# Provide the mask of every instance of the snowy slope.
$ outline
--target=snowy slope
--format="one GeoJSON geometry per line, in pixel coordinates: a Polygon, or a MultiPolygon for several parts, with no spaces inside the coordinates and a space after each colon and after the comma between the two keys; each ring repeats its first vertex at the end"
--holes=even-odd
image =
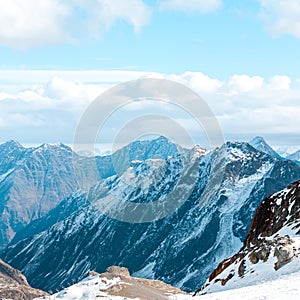
{"type": "Polygon", "coordinates": [[[300,161],[300,150],[297,151],[287,156],[287,158],[293,160],[300,161]]]}
{"type": "Polygon", "coordinates": [[[264,200],[258,208],[253,218],[249,232],[242,248],[238,253],[220,263],[218,267],[212,272],[204,286],[198,292],[198,294],[204,294],[258,284],[265,281],[275,280],[279,279],[284,275],[288,275],[300,272],[300,188],[300,180],[285,189],[275,194],[264,200]]]}
{"type": "MultiPolygon", "coordinates": [[[[273,280],[265,279],[255,285],[251,285],[240,288],[232,289],[205,295],[197,296],[193,297],[192,295],[182,294],[165,293],[166,298],[170,300],[242,300],[240,299],[247,300],[280,300],[284,299],[295,300],[299,300],[300,290],[300,272],[296,272],[288,275],[282,275],[279,279],[273,280]]],[[[99,299],[108,300],[150,300],[150,298],[145,298],[139,294],[137,289],[133,299],[126,296],[121,296],[111,295],[110,290],[116,289],[120,295],[122,293],[118,287],[129,285],[126,281],[117,276],[111,279],[106,278],[105,276],[93,275],[76,284],[53,295],[42,298],[36,298],[36,300],[48,299],[49,300],[61,299],[66,300],[95,300],[99,299]]],[[[160,300],[163,298],[155,298],[160,300]]]]}
{"type": "Polygon", "coordinates": [[[293,146],[282,146],[274,147],[274,150],[282,157],[286,158],[290,155],[296,152],[300,149],[300,147],[299,145],[295,145],[293,146]]]}
{"type": "Polygon", "coordinates": [[[101,274],[94,272],[90,272],[89,276],[84,280],[46,298],[50,300],[58,299],[79,300],[107,299],[122,300],[140,299],[149,300],[169,300],[171,295],[174,296],[178,294],[182,294],[182,291],[169,285],[157,280],[153,280],[131,277],[127,269],[113,266],[108,268],[108,269],[105,273],[101,274]]]}
{"type": "Polygon", "coordinates": [[[295,300],[299,300],[300,290],[300,272],[296,272],[288,275],[283,275],[279,278],[275,280],[263,280],[259,283],[255,285],[246,286],[239,288],[217,292],[210,294],[193,297],[184,295],[179,295],[169,299],[178,300],[229,300],[227,299],[234,300],[280,300],[284,299],[295,300]]]}
{"type": "MultiPolygon", "coordinates": [[[[132,298],[108,295],[107,290],[117,284],[122,284],[120,277],[116,277],[112,279],[109,279],[105,277],[100,278],[99,275],[95,275],[86,278],[80,282],[65,289],[53,295],[46,298],[50,300],[54,299],[81,300],[95,299],[95,300],[99,298],[104,299],[111,299],[120,300],[127,299],[129,300],[134,298],[132,298]]],[[[42,299],[44,298],[39,298],[42,299]]]]}

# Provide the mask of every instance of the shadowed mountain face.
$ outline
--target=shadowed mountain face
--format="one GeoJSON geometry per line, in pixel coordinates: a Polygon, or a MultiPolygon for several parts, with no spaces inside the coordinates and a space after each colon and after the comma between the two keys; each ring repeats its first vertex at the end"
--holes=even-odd
{"type": "Polygon", "coordinates": [[[250,228],[241,250],[230,258],[223,261],[218,266],[211,274],[205,285],[197,292],[200,294],[256,284],[263,280],[276,279],[283,275],[291,274],[300,271],[300,261],[299,257],[300,251],[300,180],[289,186],[285,189],[265,199],[258,207],[252,220],[250,228]]]}
{"type": "MultiPolygon", "coordinates": [[[[61,202],[61,209],[71,207],[66,213],[60,214],[54,209],[31,229],[22,233],[22,240],[19,238],[4,251],[3,256],[7,261],[24,272],[32,285],[50,291],[54,291],[81,279],[91,269],[102,272],[111,265],[127,266],[134,276],[159,279],[187,290],[195,290],[207,277],[220,261],[236,252],[240,249],[247,234],[254,212],[264,198],[300,178],[300,167],[290,161],[276,158],[255,149],[247,143],[229,143],[209,153],[205,153],[197,148],[184,152],[183,156],[174,154],[161,156],[159,160],[142,157],[125,165],[122,173],[102,180],[87,191],[75,193],[61,202]],[[190,167],[194,166],[196,182],[186,200],[175,212],[162,219],[146,223],[131,223],[119,221],[108,216],[96,204],[106,200],[109,195],[114,195],[123,200],[115,210],[123,212],[126,201],[134,203],[151,203],[164,199],[174,188],[178,182],[182,171],[182,159],[189,162],[190,167]],[[158,169],[161,177],[148,186],[143,184],[152,180],[157,174],[158,169]],[[84,204],[75,208],[70,204],[78,201],[84,204]],[[38,227],[45,231],[39,232],[38,227]]],[[[186,195],[185,191],[192,187],[182,185],[182,193],[186,195]]]]}
{"type": "Polygon", "coordinates": [[[1,299],[28,300],[38,297],[49,295],[42,291],[31,288],[28,283],[25,276],[20,272],[7,264],[0,259],[0,295],[1,299]]]}

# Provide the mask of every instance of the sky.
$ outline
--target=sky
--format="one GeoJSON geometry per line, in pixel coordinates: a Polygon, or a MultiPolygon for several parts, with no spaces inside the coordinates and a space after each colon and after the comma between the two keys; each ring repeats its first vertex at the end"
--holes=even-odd
{"type": "MultiPolygon", "coordinates": [[[[15,139],[23,143],[63,142],[72,143],[80,118],[95,98],[108,89],[120,83],[146,77],[165,79],[183,84],[197,93],[207,102],[219,123],[226,138],[235,139],[249,139],[257,135],[264,135],[273,146],[299,145],[300,111],[300,0],[251,0],[247,1],[215,0],[73,0],[66,1],[57,0],[0,0],[0,142],[15,139]]],[[[99,143],[110,143],[112,139],[122,128],[126,122],[132,121],[135,117],[158,112],[175,120],[190,133],[196,143],[203,143],[201,130],[193,118],[172,105],[168,107],[145,101],[137,105],[129,106],[118,112],[116,117],[106,125],[98,139],[99,143]]]]}

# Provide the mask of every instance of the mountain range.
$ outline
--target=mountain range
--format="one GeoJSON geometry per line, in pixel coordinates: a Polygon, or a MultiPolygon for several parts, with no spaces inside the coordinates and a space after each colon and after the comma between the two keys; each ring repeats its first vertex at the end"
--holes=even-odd
{"type": "MultiPolygon", "coordinates": [[[[268,196],[280,190],[300,178],[300,168],[297,163],[274,154],[261,138],[257,139],[259,143],[228,142],[221,147],[208,152],[200,147],[196,147],[190,150],[178,148],[163,137],[152,141],[135,142],[109,156],[92,158],[77,158],[81,163],[72,169],[77,184],[53,204],[53,208],[28,221],[29,227],[21,226],[2,253],[3,259],[23,272],[33,286],[52,292],[59,290],[83,278],[90,269],[103,273],[111,265],[126,266],[134,276],[155,279],[159,279],[188,291],[193,291],[201,285],[221,260],[234,254],[241,248],[249,230],[252,218],[259,204],[268,196]],[[113,209],[119,212],[125,211],[127,203],[147,203],[151,213],[158,216],[163,213],[157,209],[154,203],[165,200],[178,185],[186,199],[174,211],[163,218],[158,218],[150,222],[144,222],[145,214],[135,215],[135,221],[131,223],[114,217],[114,212],[107,213],[102,204],[107,202],[112,196],[124,200],[113,209]],[[180,182],[183,167],[187,162],[192,172],[188,174],[193,180],[193,187],[180,182]],[[90,167],[96,161],[96,170],[90,167]]],[[[61,160],[57,165],[64,165],[65,157],[61,154],[61,160]]],[[[15,162],[7,170],[17,170],[15,162]]],[[[68,159],[75,155],[68,149],[68,159]]],[[[66,179],[62,177],[54,179],[60,182],[66,179]]],[[[17,154],[14,160],[19,161],[17,154]]],[[[37,151],[38,147],[29,151],[37,151]]]]}
{"type": "Polygon", "coordinates": [[[15,141],[10,141],[0,145],[0,249],[4,247],[14,238],[15,234],[23,229],[33,221],[41,218],[47,215],[50,210],[54,208],[64,199],[70,196],[74,191],[87,190],[103,178],[106,178],[115,174],[114,166],[118,166],[117,170],[119,171],[126,168],[127,164],[133,160],[160,157],[165,158],[175,153],[178,148],[173,144],[168,142],[165,138],[161,137],[154,141],[134,142],[129,147],[125,147],[112,155],[107,156],[89,157],[82,157],[73,152],[70,147],[63,144],[44,144],[38,147],[25,148],[19,143],[15,141]]]}

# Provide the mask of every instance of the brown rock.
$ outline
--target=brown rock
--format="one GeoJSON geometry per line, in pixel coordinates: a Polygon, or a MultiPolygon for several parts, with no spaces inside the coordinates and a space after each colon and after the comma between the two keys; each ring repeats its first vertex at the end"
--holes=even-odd
{"type": "Polygon", "coordinates": [[[118,275],[126,277],[130,277],[130,273],[128,269],[124,267],[114,266],[110,266],[107,270],[107,272],[115,275],[118,275]]]}
{"type": "Polygon", "coordinates": [[[137,298],[141,300],[168,300],[171,294],[172,295],[185,293],[178,288],[177,288],[158,280],[152,280],[140,278],[131,277],[129,272],[127,268],[115,266],[112,266],[107,269],[107,272],[100,274],[101,281],[112,279],[118,277],[122,280],[121,281],[107,289],[103,290],[108,293],[108,295],[125,297],[130,298],[137,298]]]}
{"type": "Polygon", "coordinates": [[[35,289],[29,286],[25,276],[19,271],[13,268],[9,265],[4,262],[0,259],[0,298],[10,299],[17,300],[30,300],[34,298],[48,295],[47,293],[40,290],[35,289]]]}

